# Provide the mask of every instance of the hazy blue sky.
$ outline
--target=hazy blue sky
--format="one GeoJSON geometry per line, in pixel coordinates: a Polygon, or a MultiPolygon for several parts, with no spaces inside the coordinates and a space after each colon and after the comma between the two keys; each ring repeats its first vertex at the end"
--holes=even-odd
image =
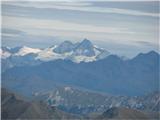
{"type": "Polygon", "coordinates": [[[139,52],[146,52],[150,50],[154,50],[158,51],[158,25],[159,27],[158,21],[160,16],[159,9],[159,5],[158,1],[153,1],[129,2],[126,0],[119,2],[114,1],[110,2],[100,1],[70,1],[67,0],[59,2],[54,1],[54,2],[49,1],[47,2],[31,2],[27,1],[19,2],[2,2],[2,45],[14,47],[15,46],[26,45],[32,47],[48,47],[52,45],[57,44],[65,40],[70,40],[74,42],[79,41],[85,38],[89,39],[94,43],[109,50],[110,52],[123,55],[133,56],[139,52]]]}

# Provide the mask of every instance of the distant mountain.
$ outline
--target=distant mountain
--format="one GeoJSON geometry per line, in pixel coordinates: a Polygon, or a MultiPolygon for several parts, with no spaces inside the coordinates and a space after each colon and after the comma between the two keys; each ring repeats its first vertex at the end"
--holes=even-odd
{"type": "Polygon", "coordinates": [[[62,43],[53,50],[53,52],[60,53],[58,54],[63,54],[69,52],[71,52],[76,46],[76,44],[71,43],[73,42],[67,41],[65,41],[62,43]]]}
{"type": "Polygon", "coordinates": [[[1,49],[1,53],[2,59],[9,58],[7,57],[14,56],[24,56],[28,54],[35,53],[37,53],[41,51],[40,49],[36,49],[24,46],[20,47],[11,48],[7,47],[2,47],[1,49]]]}
{"type": "Polygon", "coordinates": [[[6,59],[7,58],[11,55],[10,50],[10,48],[8,47],[2,47],[0,52],[1,56],[2,59],[6,59]]]}
{"type": "Polygon", "coordinates": [[[158,90],[159,83],[159,54],[153,51],[145,54],[138,54],[135,58],[128,60],[123,60],[119,57],[115,55],[111,55],[103,59],[93,62],[86,63],[84,62],[77,64],[69,60],[58,60],[42,63],[38,65],[30,66],[27,65],[22,67],[15,67],[6,71],[2,75],[2,85],[19,91],[28,95],[39,90],[51,90],[54,86],[61,85],[71,85],[80,87],[101,92],[122,95],[141,95],[158,90]]]}
{"type": "Polygon", "coordinates": [[[9,68],[16,66],[30,65],[39,64],[41,60],[41,62],[51,61],[59,59],[68,59],[74,62],[78,63],[83,61],[84,62],[90,62],[98,60],[106,57],[110,54],[107,50],[100,48],[94,46],[89,40],[85,39],[82,42],[78,43],[73,43],[69,41],[65,41],[59,45],[52,46],[48,48],[44,49],[32,48],[25,46],[12,48],[6,47],[2,47],[1,50],[1,55],[4,65],[5,63],[4,68],[2,71],[4,71],[9,68]],[[16,61],[14,60],[19,59],[16,61]],[[30,60],[31,58],[32,60],[32,61],[30,60]],[[20,61],[20,65],[19,63],[20,61]]]}
{"type": "Polygon", "coordinates": [[[38,92],[34,93],[35,100],[36,99],[41,100],[51,106],[56,106],[60,109],[67,112],[75,114],[86,115],[92,113],[101,113],[108,109],[112,108],[113,107],[122,107],[139,110],[146,112],[159,112],[159,111],[160,93],[158,92],[153,92],[153,93],[142,96],[136,96],[132,97],[126,96],[117,96],[106,94],[102,94],[80,89],[68,86],[64,86],[51,91],[45,92],[38,92]]]}
{"type": "Polygon", "coordinates": [[[21,46],[23,47],[8,48],[10,47],[2,47],[1,50],[1,56],[2,60],[1,58],[2,64],[2,72],[4,72],[6,70],[15,66],[33,65],[35,65],[41,63],[41,61],[39,60],[35,60],[35,58],[37,55],[37,53],[41,51],[40,49],[36,49],[27,47],[25,46],[21,46]]]}
{"type": "Polygon", "coordinates": [[[77,55],[84,56],[88,56],[89,57],[97,55],[96,54],[94,50],[94,47],[90,41],[86,39],[85,39],[77,46],[76,47],[74,51],[75,51],[74,54],[75,55],[76,55],[79,56],[77,55]]]}
{"type": "MultiPolygon", "coordinates": [[[[37,56],[35,53],[29,53],[25,55],[17,55],[19,54],[18,52],[16,56],[16,54],[14,55],[9,54],[10,56],[8,58],[4,59],[3,58],[1,59],[2,65],[2,72],[6,71],[8,69],[12,68],[16,66],[18,67],[19,66],[23,66],[28,65],[29,66],[36,65],[42,63],[42,61],[33,59],[37,56]]],[[[25,54],[24,52],[23,54],[25,54]]]]}
{"type": "Polygon", "coordinates": [[[2,98],[1,105],[1,115],[2,120],[11,119],[74,119],[79,118],[75,116],[68,113],[63,112],[54,107],[47,106],[45,103],[41,102],[36,102],[38,101],[32,102],[34,101],[30,102],[25,100],[14,93],[11,92],[3,88],[2,87],[1,94],[2,92],[1,97],[2,98]]]}
{"type": "Polygon", "coordinates": [[[44,61],[47,61],[61,59],[67,59],[77,63],[84,62],[90,62],[98,60],[106,57],[110,54],[107,50],[100,48],[94,46],[89,40],[85,39],[82,42],[78,43],[73,43],[69,41],[65,41],[59,45],[58,46],[54,46],[49,48],[47,48],[38,54],[36,58],[37,59],[44,61]],[[103,57],[102,55],[103,52],[103,57]]]}

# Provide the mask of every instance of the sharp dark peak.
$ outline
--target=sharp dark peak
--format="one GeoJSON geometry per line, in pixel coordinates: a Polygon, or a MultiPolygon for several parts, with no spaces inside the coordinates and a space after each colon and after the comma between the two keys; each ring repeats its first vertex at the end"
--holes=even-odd
{"type": "Polygon", "coordinates": [[[90,40],[86,39],[85,38],[82,42],[81,41],[77,47],[80,48],[87,48],[85,49],[93,48],[93,45],[90,40]]]}
{"type": "Polygon", "coordinates": [[[91,41],[85,38],[81,43],[82,44],[92,44],[91,41]]]}

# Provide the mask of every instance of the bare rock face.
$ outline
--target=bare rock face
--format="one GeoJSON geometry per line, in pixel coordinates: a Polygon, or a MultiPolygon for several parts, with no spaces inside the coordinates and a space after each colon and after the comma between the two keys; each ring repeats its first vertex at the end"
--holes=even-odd
{"type": "Polygon", "coordinates": [[[127,108],[118,108],[115,107],[111,108],[106,111],[101,115],[97,118],[106,119],[149,119],[149,116],[146,114],[142,112],[135,110],[127,108]]]}
{"type": "Polygon", "coordinates": [[[72,118],[72,119],[76,118],[76,117],[67,113],[61,111],[56,108],[50,107],[45,104],[46,103],[40,102],[33,102],[25,101],[24,98],[20,97],[15,94],[10,92],[7,90],[3,88],[2,88],[1,92],[3,93],[1,94],[2,100],[2,105],[1,114],[2,119],[35,119],[68,119],[72,118]]]}

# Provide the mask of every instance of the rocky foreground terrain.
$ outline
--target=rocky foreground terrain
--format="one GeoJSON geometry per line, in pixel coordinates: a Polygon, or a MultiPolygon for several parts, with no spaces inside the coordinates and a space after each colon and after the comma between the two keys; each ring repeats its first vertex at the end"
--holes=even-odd
{"type": "Polygon", "coordinates": [[[70,113],[64,112],[55,106],[46,104],[45,102],[36,100],[34,101],[29,100],[16,94],[11,92],[6,89],[2,88],[1,92],[2,92],[1,96],[2,100],[2,110],[1,114],[2,116],[2,120],[11,119],[59,119],[100,119],[104,120],[111,119],[159,119],[159,113],[157,112],[146,112],[130,108],[122,107],[112,107],[108,109],[107,109],[103,112],[99,113],[94,112],[84,116],[77,115],[70,113]]]}

